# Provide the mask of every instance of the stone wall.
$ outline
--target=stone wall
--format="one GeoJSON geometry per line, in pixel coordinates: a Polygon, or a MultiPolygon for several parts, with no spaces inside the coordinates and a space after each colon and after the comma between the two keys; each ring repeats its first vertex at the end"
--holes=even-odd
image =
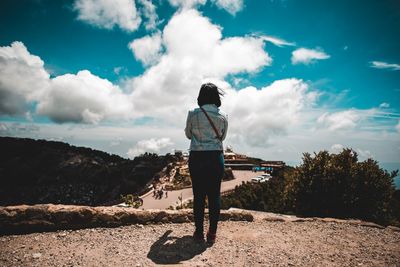
{"type": "MultiPolygon", "coordinates": [[[[177,211],[163,210],[143,210],[131,208],[98,206],[97,207],[66,205],[40,204],[42,205],[25,205],[0,207],[0,234],[27,233],[41,231],[51,231],[63,229],[76,229],[98,227],[115,227],[123,225],[136,224],[169,223],[178,223],[193,222],[193,216],[192,210],[181,210],[177,211]]],[[[222,210],[220,220],[232,220],[253,221],[253,217],[250,212],[236,210],[230,211],[222,210]]]]}

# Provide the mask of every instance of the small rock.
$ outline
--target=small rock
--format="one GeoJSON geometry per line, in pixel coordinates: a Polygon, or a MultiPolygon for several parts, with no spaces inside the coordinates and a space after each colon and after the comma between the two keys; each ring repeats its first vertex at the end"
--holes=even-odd
{"type": "Polygon", "coordinates": [[[33,253],[32,256],[33,258],[37,259],[41,257],[43,255],[40,253],[33,253]]]}

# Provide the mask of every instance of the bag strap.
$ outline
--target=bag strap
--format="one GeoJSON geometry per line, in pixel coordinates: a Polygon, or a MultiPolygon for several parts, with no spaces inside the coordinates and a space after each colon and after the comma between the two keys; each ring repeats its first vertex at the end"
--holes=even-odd
{"type": "Polygon", "coordinates": [[[207,118],[211,125],[213,129],[217,136],[216,136],[221,142],[222,140],[222,136],[220,136],[217,129],[215,125],[205,110],[201,107],[200,108],[203,112],[207,118]]]}

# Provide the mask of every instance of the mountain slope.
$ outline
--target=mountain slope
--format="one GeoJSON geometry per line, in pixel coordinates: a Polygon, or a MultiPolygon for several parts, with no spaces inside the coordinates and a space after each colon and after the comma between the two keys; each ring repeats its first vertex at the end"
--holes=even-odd
{"type": "Polygon", "coordinates": [[[150,184],[156,174],[166,167],[168,163],[176,160],[175,156],[168,155],[164,156],[159,156],[152,154],[146,154],[131,160],[88,148],[74,146],[61,142],[5,137],[0,137],[0,205],[30,204],[45,203],[54,203],[88,205],[99,205],[112,204],[120,201],[120,194],[140,193],[150,184]]]}

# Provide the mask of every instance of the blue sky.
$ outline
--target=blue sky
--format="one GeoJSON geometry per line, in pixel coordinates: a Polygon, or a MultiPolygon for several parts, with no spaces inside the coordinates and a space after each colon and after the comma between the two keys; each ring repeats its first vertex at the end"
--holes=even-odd
{"type": "Polygon", "coordinates": [[[400,163],[400,24],[400,5],[398,1],[317,1],[273,0],[269,1],[221,0],[172,0],[166,1],[134,0],[77,0],[73,1],[27,0],[20,1],[2,0],[0,7],[0,135],[61,140],[72,144],[88,146],[128,157],[147,151],[160,153],[189,148],[183,134],[187,110],[195,107],[198,90],[202,82],[213,81],[227,92],[221,108],[229,115],[230,127],[226,144],[240,152],[273,160],[300,161],[302,153],[325,149],[335,153],[344,147],[351,147],[359,153],[361,160],[372,157],[383,163],[400,163]]]}

